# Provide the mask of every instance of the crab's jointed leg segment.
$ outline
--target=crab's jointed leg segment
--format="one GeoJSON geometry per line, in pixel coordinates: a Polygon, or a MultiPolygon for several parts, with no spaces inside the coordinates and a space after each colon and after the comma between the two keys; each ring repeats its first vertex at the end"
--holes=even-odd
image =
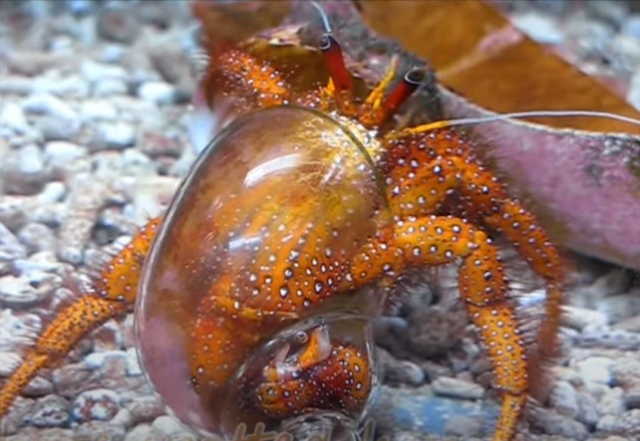
{"type": "Polygon", "coordinates": [[[521,339],[515,312],[507,299],[507,284],[503,266],[498,257],[498,251],[484,232],[461,219],[454,217],[427,216],[419,218],[409,218],[398,221],[393,239],[390,243],[369,244],[360,259],[356,259],[353,274],[354,285],[366,282],[374,273],[383,274],[390,268],[438,266],[461,260],[459,279],[460,295],[471,318],[476,327],[493,363],[496,375],[496,385],[504,394],[502,409],[494,440],[508,440],[512,436],[526,400],[529,385],[525,343],[521,339]],[[368,262],[371,270],[365,273],[361,269],[362,262],[368,262]],[[389,250],[381,254],[380,249],[389,250]]]}
{"type": "Polygon", "coordinates": [[[135,300],[142,262],[146,255],[160,220],[156,218],[148,222],[146,226],[139,230],[128,245],[113,257],[94,283],[95,292],[81,296],[72,304],[55,317],[38,339],[35,345],[27,354],[23,362],[9,378],[0,392],[0,416],[5,415],[12,403],[21,391],[37,374],[40,369],[54,366],[73,349],[77,342],[91,331],[116,316],[129,310],[135,300]]]}

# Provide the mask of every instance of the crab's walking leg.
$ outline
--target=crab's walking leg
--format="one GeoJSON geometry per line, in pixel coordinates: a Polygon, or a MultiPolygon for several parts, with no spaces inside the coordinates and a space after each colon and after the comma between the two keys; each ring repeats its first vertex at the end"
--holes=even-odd
{"type": "Polygon", "coordinates": [[[508,287],[503,266],[498,257],[498,251],[486,234],[459,218],[429,216],[398,221],[393,239],[389,243],[371,242],[359,257],[353,261],[352,273],[355,285],[365,282],[375,275],[386,272],[390,269],[397,271],[403,267],[440,266],[461,259],[459,279],[460,294],[471,319],[479,330],[481,338],[493,363],[497,386],[504,394],[501,413],[493,440],[509,440],[512,436],[526,400],[529,386],[525,344],[521,339],[514,308],[508,303],[506,295],[508,287]]]}
{"type": "Polygon", "coordinates": [[[0,416],[4,416],[15,399],[21,391],[36,375],[41,368],[50,367],[59,362],[75,345],[83,337],[89,332],[114,317],[129,310],[135,301],[142,264],[146,256],[160,220],[156,218],[149,221],[143,228],[139,230],[128,245],[113,257],[94,282],[94,293],[82,296],[56,316],[36,342],[35,346],[28,352],[23,362],[9,378],[0,392],[0,416]]]}
{"type": "Polygon", "coordinates": [[[406,129],[400,135],[394,134],[387,139],[392,167],[389,173],[394,183],[401,191],[390,195],[392,202],[403,215],[424,215],[437,209],[447,193],[455,191],[462,196],[460,212],[493,230],[506,236],[533,271],[544,279],[547,289],[545,316],[538,335],[538,348],[541,355],[547,357],[556,356],[565,278],[564,263],[557,248],[553,245],[535,217],[518,202],[510,198],[505,188],[490,171],[484,168],[474,157],[468,142],[451,131],[439,130],[421,134],[422,127],[406,129]]]}

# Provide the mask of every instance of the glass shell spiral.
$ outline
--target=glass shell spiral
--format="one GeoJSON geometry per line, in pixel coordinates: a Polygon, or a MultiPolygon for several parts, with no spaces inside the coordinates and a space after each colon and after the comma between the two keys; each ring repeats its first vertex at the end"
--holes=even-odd
{"type": "Polygon", "coordinates": [[[201,432],[231,439],[240,424],[250,433],[261,422],[267,430],[281,430],[326,414],[357,425],[369,408],[379,382],[369,323],[383,305],[386,289],[374,282],[362,287],[350,286],[349,264],[366,242],[391,229],[391,217],[380,178],[371,155],[350,129],[333,117],[307,108],[280,107],[256,111],[239,117],[219,133],[197,160],[170,205],[144,267],[136,311],[136,332],[139,356],[148,378],[173,414],[186,425],[201,432]],[[324,387],[321,400],[309,400],[294,414],[267,412],[260,392],[269,381],[268,371],[295,378],[302,374],[295,371],[300,356],[311,339],[319,336],[327,348],[320,350],[320,358],[331,356],[333,348],[351,345],[365,360],[366,399],[356,403],[339,399],[339,382],[318,384],[310,374],[300,388],[324,387]]]}

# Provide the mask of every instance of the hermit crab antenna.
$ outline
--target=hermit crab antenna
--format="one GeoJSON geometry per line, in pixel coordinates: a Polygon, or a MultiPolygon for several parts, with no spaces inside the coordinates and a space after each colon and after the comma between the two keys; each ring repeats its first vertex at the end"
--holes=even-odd
{"type": "Polygon", "coordinates": [[[323,25],[326,34],[330,34],[333,32],[332,31],[328,17],[326,13],[320,4],[316,1],[311,1],[311,4],[315,7],[319,14],[322,20],[323,25]]]}
{"type": "Polygon", "coordinates": [[[407,71],[402,80],[391,92],[385,100],[383,104],[383,108],[386,115],[390,115],[394,113],[415,91],[419,87],[426,76],[426,72],[423,68],[417,67],[413,67],[407,71]]]}
{"type": "Polygon", "coordinates": [[[311,3],[316,9],[320,15],[325,32],[321,41],[320,48],[325,58],[332,84],[329,88],[334,88],[336,92],[351,91],[352,86],[350,73],[346,67],[341,47],[337,41],[332,35],[332,31],[328,17],[321,5],[316,1],[311,1],[311,3]]]}

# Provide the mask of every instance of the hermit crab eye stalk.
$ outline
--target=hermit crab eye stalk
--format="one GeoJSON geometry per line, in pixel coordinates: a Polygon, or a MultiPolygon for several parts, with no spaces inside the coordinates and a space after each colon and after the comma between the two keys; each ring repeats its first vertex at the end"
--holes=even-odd
{"type": "Polygon", "coordinates": [[[426,76],[426,72],[423,68],[417,67],[413,67],[407,71],[402,80],[392,91],[385,100],[383,105],[384,111],[387,115],[393,114],[417,89],[425,78],[426,76]]]}
{"type": "Polygon", "coordinates": [[[330,77],[334,87],[338,91],[352,91],[352,85],[351,76],[345,64],[342,50],[339,43],[337,41],[331,34],[327,33],[323,36],[321,43],[320,48],[325,58],[330,77]]]}

